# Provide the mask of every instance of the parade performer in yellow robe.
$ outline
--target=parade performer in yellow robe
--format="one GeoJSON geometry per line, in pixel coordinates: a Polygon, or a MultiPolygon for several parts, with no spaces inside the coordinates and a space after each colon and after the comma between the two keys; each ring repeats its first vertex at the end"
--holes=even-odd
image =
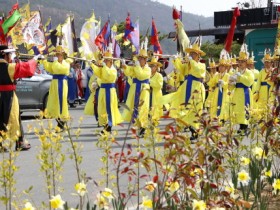
{"type": "Polygon", "coordinates": [[[180,86],[176,93],[172,93],[171,97],[167,95],[163,97],[163,103],[171,102],[170,116],[176,119],[178,118],[184,121],[188,125],[190,130],[192,133],[190,140],[195,140],[198,136],[197,130],[199,129],[200,123],[198,122],[203,110],[203,107],[205,99],[205,88],[203,83],[205,76],[206,72],[206,68],[204,63],[199,63],[200,57],[206,54],[200,50],[199,41],[201,40],[197,40],[192,46],[192,47],[185,50],[189,54],[191,58],[187,58],[186,62],[184,63],[178,58],[174,60],[174,65],[180,72],[180,74],[184,75],[185,79],[184,83],[180,86]]]}
{"type": "Polygon", "coordinates": [[[264,64],[264,69],[263,69],[259,72],[259,76],[255,89],[255,93],[254,98],[256,102],[260,114],[260,118],[266,117],[268,113],[268,111],[272,108],[269,106],[273,105],[275,99],[274,88],[274,84],[272,80],[271,81],[272,77],[273,67],[272,69],[273,62],[273,58],[269,53],[265,53],[263,60],[264,64]]]}
{"type": "Polygon", "coordinates": [[[219,72],[214,75],[213,79],[209,82],[209,87],[214,90],[213,91],[210,108],[210,115],[212,119],[217,118],[223,122],[227,120],[229,115],[229,103],[228,84],[229,76],[230,76],[227,72],[225,67],[230,66],[230,64],[226,59],[222,58],[221,58],[218,65],[219,67],[219,72]]]}
{"type": "Polygon", "coordinates": [[[53,62],[49,62],[45,60],[43,62],[44,67],[46,71],[50,73],[53,77],[50,85],[49,92],[48,100],[46,110],[46,116],[52,118],[56,118],[57,122],[58,122],[57,126],[59,127],[61,131],[64,130],[64,125],[66,120],[69,119],[69,113],[67,100],[68,92],[68,88],[67,77],[69,74],[70,68],[70,64],[72,60],[65,60],[64,57],[66,55],[65,51],[61,45],[56,47],[55,53],[56,51],[57,60],[53,62]]]}
{"type": "MultiPolygon", "coordinates": [[[[37,55],[32,59],[27,62],[11,63],[11,53],[16,51],[9,48],[5,45],[0,45],[0,69],[1,73],[0,80],[0,131],[2,132],[6,132],[6,136],[11,140],[15,140],[16,144],[16,150],[27,150],[31,148],[30,144],[26,144],[24,141],[24,135],[20,117],[20,112],[18,100],[16,93],[16,79],[22,78],[29,77],[33,76],[36,69],[37,63],[35,60],[39,59],[37,55]]],[[[0,143],[0,151],[6,151],[5,142],[2,143],[4,144],[0,143]]],[[[1,137],[3,133],[0,133],[1,137]]],[[[5,138],[2,139],[5,141],[5,138]]]]}
{"type": "Polygon", "coordinates": [[[149,62],[148,63],[151,69],[150,89],[150,100],[151,114],[151,118],[157,120],[161,119],[160,118],[163,114],[163,107],[160,101],[162,97],[163,77],[158,71],[162,64],[158,62],[156,58],[153,57],[151,61],[149,62]]]}
{"type": "Polygon", "coordinates": [[[98,99],[98,95],[100,88],[101,81],[99,78],[98,79],[94,73],[90,78],[88,85],[90,91],[90,95],[86,103],[84,110],[84,114],[87,115],[95,115],[97,122],[98,120],[97,110],[96,108],[97,104],[96,102],[98,99]]]}
{"type": "Polygon", "coordinates": [[[170,93],[177,91],[177,90],[181,84],[181,81],[184,81],[184,78],[177,69],[174,69],[171,73],[167,75],[167,92],[170,93]]]}
{"type": "Polygon", "coordinates": [[[123,115],[123,119],[128,122],[136,123],[136,125],[139,129],[138,136],[142,136],[145,131],[146,126],[148,123],[148,119],[150,99],[150,86],[151,68],[147,64],[147,59],[148,57],[146,49],[141,49],[138,56],[138,61],[135,61],[135,65],[131,66],[125,65],[125,61],[122,61],[122,67],[126,76],[132,77],[132,83],[129,90],[128,97],[126,103],[128,109],[124,109],[123,115]]]}
{"type": "Polygon", "coordinates": [[[217,73],[217,66],[214,60],[211,61],[209,58],[209,65],[208,69],[209,67],[208,78],[206,80],[207,89],[208,93],[205,103],[205,107],[206,109],[210,109],[211,104],[212,102],[214,89],[212,85],[212,87],[210,87],[213,82],[214,78],[214,77],[217,73]]]}
{"type": "Polygon", "coordinates": [[[255,69],[255,65],[256,61],[254,60],[254,56],[252,51],[251,56],[247,61],[247,68],[253,72],[254,74],[254,82],[251,88],[253,94],[255,93],[256,89],[257,82],[259,77],[259,70],[255,69]]]}
{"type": "Polygon", "coordinates": [[[231,55],[230,61],[231,65],[228,71],[229,74],[232,75],[234,75],[237,71],[238,73],[238,65],[235,54],[233,58],[231,55]]]}
{"type": "Polygon", "coordinates": [[[117,94],[115,86],[115,83],[117,79],[117,71],[113,64],[113,58],[111,52],[108,51],[104,53],[104,63],[100,66],[93,64],[91,66],[95,75],[100,79],[100,88],[98,98],[98,121],[99,125],[104,127],[103,134],[105,129],[107,132],[111,132],[111,127],[119,124],[123,121],[122,117],[118,108],[118,101],[117,94]]]}
{"type": "Polygon", "coordinates": [[[230,105],[230,117],[233,121],[235,124],[239,124],[240,126],[238,131],[238,135],[239,134],[243,135],[247,133],[248,124],[250,119],[250,110],[253,100],[252,101],[251,87],[254,81],[254,73],[246,68],[248,58],[247,51],[248,50],[243,50],[247,47],[241,47],[241,50],[239,54],[238,63],[238,72],[237,72],[229,78],[229,84],[235,88],[232,97],[230,105]]]}

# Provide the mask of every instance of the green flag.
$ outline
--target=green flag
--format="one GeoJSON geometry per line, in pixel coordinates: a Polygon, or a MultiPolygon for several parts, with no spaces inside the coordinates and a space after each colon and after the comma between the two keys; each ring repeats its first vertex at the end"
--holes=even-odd
{"type": "Polygon", "coordinates": [[[18,21],[21,16],[18,10],[15,10],[11,16],[10,16],[3,22],[2,27],[4,34],[6,35],[11,27],[13,27],[17,21],[18,21]]]}

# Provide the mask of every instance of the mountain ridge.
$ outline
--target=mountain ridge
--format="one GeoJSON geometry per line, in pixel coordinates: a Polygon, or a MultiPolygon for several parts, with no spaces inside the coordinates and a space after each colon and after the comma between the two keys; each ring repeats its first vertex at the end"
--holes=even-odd
{"type": "MultiPolygon", "coordinates": [[[[158,31],[162,34],[167,34],[172,31],[174,31],[174,23],[172,17],[172,7],[160,3],[156,1],[146,0],[94,0],[96,1],[88,0],[62,0],[58,1],[54,0],[32,0],[30,3],[31,10],[36,10],[40,9],[42,16],[43,24],[47,21],[48,17],[52,17],[52,28],[55,28],[58,24],[63,23],[70,12],[74,15],[76,32],[77,37],[79,37],[81,28],[86,19],[90,17],[94,9],[94,11],[96,18],[101,17],[102,25],[103,25],[110,14],[110,19],[112,23],[117,22],[117,23],[124,22],[129,11],[133,23],[139,16],[140,30],[142,34],[146,33],[147,29],[151,29],[151,24],[152,18],[154,18],[158,31]]],[[[213,17],[206,17],[189,13],[183,13],[183,23],[185,26],[185,30],[192,30],[200,28],[203,29],[213,27],[213,17]]],[[[0,0],[1,6],[0,12],[5,11],[7,14],[15,2],[0,0]]],[[[165,40],[162,42],[166,45],[174,45],[174,50],[177,45],[169,40],[165,40]]],[[[19,2],[21,8],[26,2],[19,2]]],[[[170,46],[163,47],[169,49],[170,46]]]]}

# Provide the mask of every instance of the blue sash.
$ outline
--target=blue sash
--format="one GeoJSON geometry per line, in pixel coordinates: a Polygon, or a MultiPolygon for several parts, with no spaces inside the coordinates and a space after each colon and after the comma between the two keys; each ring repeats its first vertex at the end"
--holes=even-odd
{"type": "Polygon", "coordinates": [[[220,89],[219,85],[217,85],[218,89],[218,100],[217,107],[218,105],[217,110],[217,116],[219,116],[221,111],[223,98],[223,88],[220,89]]]}
{"type": "Polygon", "coordinates": [[[154,88],[150,87],[150,108],[151,108],[153,104],[152,105],[153,95],[153,89],[154,88]]]}
{"type": "Polygon", "coordinates": [[[98,85],[98,89],[97,87],[94,97],[94,114],[97,122],[98,120],[98,100],[100,87],[98,85]]]}
{"type": "Polygon", "coordinates": [[[148,84],[150,83],[149,79],[143,80],[138,80],[137,78],[133,78],[133,83],[137,84],[136,85],[135,93],[134,104],[134,108],[133,112],[132,121],[134,123],[136,118],[138,117],[138,109],[141,91],[141,85],[145,83],[148,84]]]}
{"type": "Polygon", "coordinates": [[[108,125],[111,126],[112,126],[112,119],[111,104],[111,97],[110,90],[111,88],[115,88],[115,83],[103,83],[102,85],[101,83],[101,88],[105,88],[106,98],[106,109],[108,116],[108,125]]]}
{"type": "Polygon", "coordinates": [[[185,105],[187,105],[191,95],[192,84],[193,80],[195,81],[202,82],[202,78],[198,78],[192,75],[187,75],[186,77],[185,75],[185,80],[187,80],[186,93],[185,101],[185,105]]]}
{"type": "Polygon", "coordinates": [[[269,91],[271,86],[266,82],[261,82],[261,86],[267,86],[268,90],[269,93],[269,91]]]}
{"type": "Polygon", "coordinates": [[[58,91],[59,97],[60,111],[60,115],[62,112],[62,106],[63,98],[62,100],[63,96],[63,80],[67,79],[67,76],[65,75],[52,75],[53,77],[53,79],[57,79],[58,81],[58,91]]]}
{"type": "MultiPolygon", "coordinates": [[[[236,83],[236,88],[243,88],[245,97],[245,107],[249,107],[250,105],[250,100],[249,87],[241,83],[236,83]]],[[[249,117],[249,113],[247,109],[246,108],[246,113],[249,117]]]]}

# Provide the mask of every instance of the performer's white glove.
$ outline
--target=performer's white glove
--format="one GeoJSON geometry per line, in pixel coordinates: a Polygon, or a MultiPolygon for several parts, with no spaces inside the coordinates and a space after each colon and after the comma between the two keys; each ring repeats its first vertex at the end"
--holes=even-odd
{"type": "Polygon", "coordinates": [[[241,73],[240,72],[236,72],[235,76],[236,75],[238,77],[242,76],[241,75],[241,73]]]}
{"type": "Polygon", "coordinates": [[[33,58],[36,62],[41,56],[39,53],[37,56],[36,54],[33,58]]]}
{"type": "Polygon", "coordinates": [[[136,61],[135,62],[135,66],[140,66],[140,62],[138,60],[136,61]]]}
{"type": "Polygon", "coordinates": [[[220,79],[218,82],[219,85],[224,85],[224,81],[220,79]]]}
{"type": "Polygon", "coordinates": [[[97,82],[93,82],[92,85],[92,89],[96,89],[98,86],[97,82]]]}
{"type": "Polygon", "coordinates": [[[121,59],[121,64],[122,66],[126,65],[125,60],[126,59],[121,59]]]}
{"type": "Polygon", "coordinates": [[[235,85],[237,80],[237,76],[235,75],[233,75],[229,77],[229,84],[231,85],[235,85]]]}
{"type": "Polygon", "coordinates": [[[39,58],[43,60],[44,59],[45,59],[44,55],[40,55],[39,58]]]}

